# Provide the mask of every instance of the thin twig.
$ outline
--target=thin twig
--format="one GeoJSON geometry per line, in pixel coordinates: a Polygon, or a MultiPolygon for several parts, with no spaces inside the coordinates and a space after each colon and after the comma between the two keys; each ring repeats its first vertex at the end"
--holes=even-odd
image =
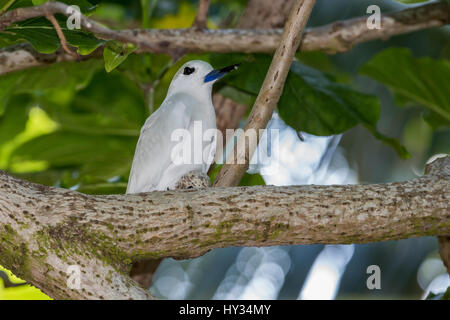
{"type": "MultiPolygon", "coordinates": [[[[284,84],[295,54],[301,41],[303,31],[309,18],[310,14],[315,3],[315,0],[297,0],[292,7],[291,12],[285,25],[283,36],[274,56],[264,81],[248,119],[244,129],[245,132],[252,131],[260,132],[260,129],[265,129],[276,107],[283,90],[284,84]]],[[[237,186],[245,172],[248,168],[250,160],[256,148],[256,144],[249,144],[244,148],[238,148],[237,145],[245,146],[246,135],[243,133],[238,136],[237,144],[218,174],[213,186],[237,186]],[[234,159],[235,153],[237,156],[236,163],[234,159]]]]}
{"type": "Polygon", "coordinates": [[[75,58],[78,59],[79,55],[68,48],[66,39],[64,34],[59,24],[55,18],[54,15],[46,15],[46,17],[52,24],[60,40],[61,45],[65,52],[66,52],[71,55],[75,58]]]}
{"type": "Polygon", "coordinates": [[[210,1],[211,0],[199,0],[198,8],[197,10],[197,14],[193,23],[192,27],[198,30],[205,29],[207,28],[207,17],[209,9],[210,1]]]}
{"type": "MultiPolygon", "coordinates": [[[[244,12],[240,17],[237,23],[237,28],[248,29],[269,29],[283,26],[287,19],[290,10],[295,0],[276,1],[270,0],[249,0],[244,12]]],[[[223,136],[222,143],[226,144],[226,129],[237,129],[243,118],[249,109],[248,105],[239,103],[229,98],[225,97],[218,93],[213,94],[213,103],[216,114],[216,119],[217,129],[221,131],[223,136]]],[[[213,162],[208,172],[209,176],[214,169],[215,164],[213,162]]],[[[229,22],[224,22],[222,28],[227,27],[229,22]]]]}

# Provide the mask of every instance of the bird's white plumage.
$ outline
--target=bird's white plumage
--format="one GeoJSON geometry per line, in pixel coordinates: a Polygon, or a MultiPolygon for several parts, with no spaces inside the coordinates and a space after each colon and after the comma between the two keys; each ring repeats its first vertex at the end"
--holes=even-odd
{"type": "MultiPolygon", "coordinates": [[[[206,174],[213,159],[215,150],[216,139],[215,135],[211,140],[201,142],[203,152],[210,155],[208,159],[199,163],[192,161],[188,164],[175,164],[172,158],[172,150],[180,141],[172,141],[171,136],[175,129],[184,129],[189,131],[190,135],[194,140],[194,123],[200,121],[203,132],[209,129],[216,129],[216,118],[211,96],[212,83],[204,83],[204,77],[213,69],[208,63],[196,60],[184,64],[175,75],[169,88],[168,93],[160,108],[149,117],[142,128],[134,156],[127,189],[127,193],[134,193],[172,189],[181,177],[191,171],[198,171],[206,174]],[[194,68],[195,72],[188,75],[182,73],[186,66],[194,68]]],[[[194,141],[191,141],[192,157],[193,151],[194,141]]]]}

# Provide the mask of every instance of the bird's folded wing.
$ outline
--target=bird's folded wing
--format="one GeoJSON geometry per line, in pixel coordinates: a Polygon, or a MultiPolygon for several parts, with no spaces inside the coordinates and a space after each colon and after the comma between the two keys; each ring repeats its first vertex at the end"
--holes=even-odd
{"type": "Polygon", "coordinates": [[[172,162],[171,157],[172,149],[178,142],[171,139],[172,133],[177,129],[187,129],[190,125],[192,114],[192,108],[190,107],[180,99],[173,98],[165,100],[158,110],[149,117],[141,130],[134,157],[127,189],[127,193],[135,193],[152,191],[160,181],[164,172],[172,162]]]}

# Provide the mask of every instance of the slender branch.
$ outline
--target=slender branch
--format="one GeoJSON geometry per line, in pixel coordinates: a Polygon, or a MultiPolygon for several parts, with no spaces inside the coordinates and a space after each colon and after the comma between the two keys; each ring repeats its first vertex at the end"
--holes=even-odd
{"type": "Polygon", "coordinates": [[[60,40],[61,45],[64,51],[72,56],[76,59],[78,58],[78,55],[74,52],[73,52],[68,48],[66,39],[62,30],[61,29],[61,28],[54,16],[55,15],[47,15],[46,17],[52,24],[57,33],[58,37],[60,40]]]}
{"type": "MultiPolygon", "coordinates": [[[[263,29],[283,26],[288,17],[289,11],[294,1],[292,0],[277,1],[269,0],[249,0],[246,8],[243,14],[238,21],[237,27],[240,28],[252,29],[257,28],[263,29]]],[[[216,115],[216,121],[217,127],[222,133],[223,143],[226,143],[226,129],[237,129],[249,106],[238,103],[217,93],[213,94],[213,103],[216,115]]],[[[210,169],[214,169],[212,165],[210,169]]]]}
{"type": "MultiPolygon", "coordinates": [[[[159,29],[151,29],[141,30],[137,29],[113,30],[81,15],[81,25],[83,29],[95,33],[99,38],[136,44],[139,48],[136,53],[171,53],[180,51],[195,52],[254,52],[273,53],[280,41],[282,30],[278,29],[258,30],[214,30],[174,29],[165,30],[159,29]]],[[[357,44],[376,39],[387,39],[393,36],[423,29],[445,25],[450,22],[450,3],[441,3],[427,4],[398,12],[382,15],[380,29],[367,29],[367,16],[348,20],[335,22],[325,26],[306,30],[300,48],[303,51],[321,50],[329,53],[344,52],[349,50],[357,44]]],[[[67,15],[66,11],[67,5],[56,2],[48,2],[39,6],[14,9],[3,14],[0,18],[0,31],[16,22],[35,17],[59,13],[67,15]]],[[[42,64],[28,56],[24,64],[17,64],[10,48],[0,50],[0,74],[42,64]]]]}
{"type": "Polygon", "coordinates": [[[199,0],[199,2],[196,16],[192,26],[196,29],[199,30],[206,29],[207,27],[207,16],[209,8],[210,2],[210,0],[199,0]]]}
{"type": "Polygon", "coordinates": [[[226,162],[221,169],[214,183],[214,186],[234,186],[238,185],[242,177],[248,168],[250,160],[256,148],[256,144],[249,144],[246,146],[246,132],[253,131],[258,132],[262,129],[265,129],[277,105],[279,99],[283,91],[284,84],[295,54],[302,38],[302,34],[316,0],[297,0],[291,8],[291,12],[286,23],[283,35],[280,43],[277,49],[248,119],[243,132],[238,137],[237,143],[234,148],[234,152],[230,153],[226,162]],[[247,147],[239,148],[238,145],[247,147]]]}

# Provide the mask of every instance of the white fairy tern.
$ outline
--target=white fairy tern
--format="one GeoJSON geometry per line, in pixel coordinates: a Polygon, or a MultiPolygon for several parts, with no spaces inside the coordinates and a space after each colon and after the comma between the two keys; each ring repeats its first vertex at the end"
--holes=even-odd
{"type": "MultiPolygon", "coordinates": [[[[214,70],[209,63],[197,59],[186,63],[179,69],[173,78],[166,97],[160,107],[149,116],[142,128],[136,148],[128,183],[127,192],[129,194],[159,190],[166,190],[173,189],[182,176],[192,171],[197,171],[206,174],[213,160],[216,146],[216,140],[215,136],[205,142],[203,138],[203,132],[210,129],[216,129],[216,116],[212,101],[212,87],[213,83],[229,72],[237,68],[237,64],[214,70]],[[178,129],[184,129],[194,141],[190,141],[189,148],[194,152],[194,145],[201,143],[201,152],[210,156],[200,157],[201,161],[192,161],[180,163],[173,159],[174,148],[179,146],[180,142],[175,141],[172,134],[178,129]],[[202,132],[199,134],[194,132],[194,127],[200,123],[202,132]]],[[[196,156],[192,152],[192,158],[196,156]]]]}

